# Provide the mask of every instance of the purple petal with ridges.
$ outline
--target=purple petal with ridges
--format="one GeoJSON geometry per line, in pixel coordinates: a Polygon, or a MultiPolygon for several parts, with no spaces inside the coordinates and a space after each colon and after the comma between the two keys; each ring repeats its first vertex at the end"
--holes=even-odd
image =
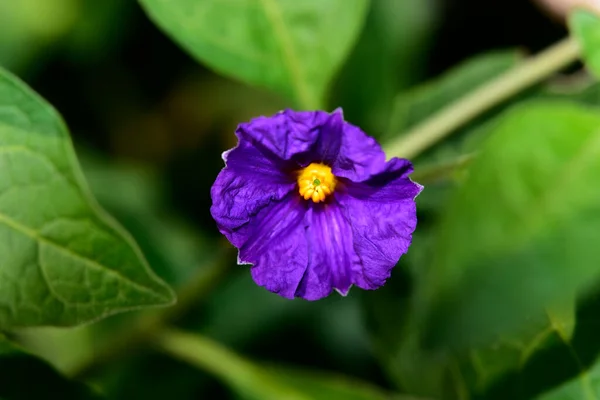
{"type": "Polygon", "coordinates": [[[359,287],[365,289],[375,289],[383,285],[401,256],[407,252],[417,223],[415,198],[423,188],[406,177],[412,172],[412,165],[406,160],[392,159],[387,164],[384,172],[362,183],[347,183],[346,191],[337,196],[345,215],[351,223],[354,248],[360,259],[361,270],[356,270],[352,280],[359,287]]]}
{"type": "Polygon", "coordinates": [[[336,202],[313,204],[307,218],[310,223],[306,233],[309,247],[308,264],[306,272],[295,295],[310,300],[316,300],[328,296],[334,288],[345,296],[352,285],[353,270],[359,261],[353,249],[352,231],[349,222],[336,202]]]}
{"type": "Polygon", "coordinates": [[[331,166],[335,163],[338,157],[342,143],[342,137],[344,121],[341,109],[337,109],[332,113],[328,115],[328,119],[323,122],[319,129],[319,134],[314,146],[307,155],[310,159],[309,162],[320,162],[331,166]]]}
{"type": "Polygon", "coordinates": [[[341,127],[341,131],[342,141],[339,153],[336,160],[332,165],[332,170],[335,176],[346,178],[352,181],[357,182],[365,181],[374,175],[382,172],[386,166],[386,156],[378,142],[373,138],[367,135],[359,128],[345,121],[341,127]]]}
{"type": "Polygon", "coordinates": [[[295,182],[293,178],[281,172],[273,160],[267,158],[249,142],[241,140],[237,147],[223,154],[227,166],[219,174],[211,190],[212,204],[211,213],[222,233],[238,248],[246,239],[238,233],[236,229],[249,222],[252,217],[271,202],[279,200],[295,189],[295,182]]]}
{"type": "Polygon", "coordinates": [[[329,120],[331,114],[321,111],[306,111],[298,112],[288,109],[269,117],[258,117],[247,123],[240,124],[236,132],[238,137],[252,142],[256,146],[262,148],[282,160],[291,160],[295,155],[306,152],[313,146],[319,135],[320,127],[329,120]]]}
{"type": "Polygon", "coordinates": [[[245,242],[240,246],[239,257],[240,262],[253,264],[251,271],[252,276],[256,283],[275,293],[287,298],[294,298],[297,289],[308,265],[308,253],[305,233],[306,227],[306,204],[296,193],[291,193],[283,199],[263,209],[247,224],[241,227],[238,233],[246,238],[245,242]]]}

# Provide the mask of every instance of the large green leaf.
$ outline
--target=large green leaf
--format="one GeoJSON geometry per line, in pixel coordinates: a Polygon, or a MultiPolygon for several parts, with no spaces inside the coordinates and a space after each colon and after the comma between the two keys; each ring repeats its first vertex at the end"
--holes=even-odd
{"type": "Polygon", "coordinates": [[[294,100],[297,106],[304,108],[322,108],[326,91],[332,79],[350,50],[360,31],[367,10],[368,0],[353,0],[350,6],[346,0],[229,0],[140,0],[152,19],[168,34],[195,57],[217,71],[249,83],[267,87],[294,100]]]}
{"type": "Polygon", "coordinates": [[[148,306],[170,304],[175,299],[171,289],[151,271],[135,243],[120,227],[99,208],[89,192],[80,170],[66,129],[59,115],[46,103],[16,78],[0,70],[0,164],[3,170],[0,179],[0,327],[48,325],[69,326],[81,324],[122,311],[148,306]]]}
{"type": "MultiPolygon", "coordinates": [[[[570,376],[594,350],[571,342],[575,325],[574,300],[577,294],[585,294],[600,274],[596,260],[600,259],[600,250],[596,245],[595,228],[600,221],[600,189],[588,184],[600,178],[600,112],[565,102],[529,102],[503,115],[486,130],[489,136],[478,157],[469,165],[468,175],[447,206],[431,250],[431,268],[419,278],[420,288],[417,314],[424,323],[424,344],[444,353],[444,363],[434,380],[438,385],[437,393],[447,394],[450,389],[442,384],[451,376],[454,390],[483,393],[489,390],[500,398],[508,393],[515,399],[520,392],[536,393],[570,376]],[[540,379],[540,364],[548,355],[561,360],[562,367],[544,379],[540,379]],[[536,376],[529,382],[523,380],[523,376],[536,376]],[[504,387],[498,383],[506,379],[504,387]]],[[[405,363],[403,372],[419,371],[415,367],[405,363]]],[[[403,346],[412,349],[419,348],[409,341],[403,346]]],[[[578,336],[589,335],[589,330],[579,331],[578,336]]]]}
{"type": "Polygon", "coordinates": [[[95,399],[100,398],[82,384],[70,381],[60,375],[49,365],[13,345],[0,336],[0,398],[4,400],[27,400],[47,397],[50,392],[53,397],[68,400],[80,400],[95,399]]]}
{"type": "Polygon", "coordinates": [[[600,259],[600,248],[594,244],[599,239],[596,227],[600,221],[600,187],[589,184],[600,178],[600,114],[595,110],[559,102],[531,102],[511,111],[494,124],[479,157],[470,164],[468,176],[448,205],[437,236],[432,266],[421,283],[423,297],[431,326],[431,339],[459,347],[488,342],[503,333],[519,329],[524,319],[541,314],[545,307],[571,302],[574,292],[587,288],[600,273],[596,260],[600,259]]]}
{"type": "Polygon", "coordinates": [[[428,270],[416,276],[419,290],[411,326],[403,329],[389,359],[389,370],[404,385],[413,385],[410,391],[452,398],[469,393],[495,398],[525,399],[557,384],[584,369],[599,350],[589,339],[598,335],[597,323],[587,323],[597,309],[597,301],[589,297],[574,313],[575,298],[587,294],[600,274],[596,260],[600,259],[600,249],[595,245],[600,214],[600,189],[588,183],[600,178],[600,114],[596,110],[564,102],[528,102],[503,115],[485,130],[489,136],[479,154],[469,166],[466,177],[445,209],[442,223],[432,232],[436,237],[428,245],[429,258],[423,264],[428,270]],[[560,365],[547,372],[549,362],[560,365]]]}
{"type": "Polygon", "coordinates": [[[596,77],[600,77],[600,17],[596,14],[592,12],[584,10],[575,10],[569,17],[569,22],[570,30],[578,41],[581,48],[583,57],[586,65],[589,69],[596,77]]]}
{"type": "MultiPolygon", "coordinates": [[[[568,306],[548,308],[541,317],[530,320],[518,333],[502,336],[489,343],[460,352],[453,352],[449,349],[432,352],[422,348],[420,341],[419,328],[410,312],[403,310],[405,322],[404,329],[398,331],[395,339],[381,337],[376,343],[378,348],[387,343],[389,351],[383,352],[382,361],[390,376],[402,391],[440,399],[480,399],[493,400],[498,399],[525,400],[578,374],[584,374],[585,367],[596,350],[574,337],[575,317],[573,307],[568,306]],[[552,364],[552,370],[547,369],[552,364]]],[[[598,328],[582,330],[579,334],[598,336],[598,328]]]]}

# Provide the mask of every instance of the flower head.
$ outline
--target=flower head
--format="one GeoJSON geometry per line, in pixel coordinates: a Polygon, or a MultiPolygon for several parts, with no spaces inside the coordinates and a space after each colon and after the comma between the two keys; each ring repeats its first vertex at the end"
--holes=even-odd
{"type": "Polygon", "coordinates": [[[344,121],[342,113],[339,109],[330,114],[322,111],[300,112],[285,110],[271,117],[260,117],[239,125],[237,131],[238,145],[222,155],[226,165],[219,174],[211,190],[212,202],[211,212],[220,230],[239,251],[239,263],[252,264],[251,273],[256,283],[286,298],[298,297],[315,300],[328,296],[334,288],[344,296],[353,284],[363,289],[375,289],[383,285],[401,256],[408,250],[416,224],[415,198],[423,188],[408,178],[413,168],[408,160],[394,158],[386,162],[385,155],[378,143],[355,126],[344,121]]]}

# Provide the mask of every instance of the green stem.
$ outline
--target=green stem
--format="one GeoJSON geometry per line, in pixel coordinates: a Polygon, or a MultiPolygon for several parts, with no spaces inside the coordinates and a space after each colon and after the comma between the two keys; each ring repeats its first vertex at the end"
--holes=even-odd
{"type": "Polygon", "coordinates": [[[199,272],[184,286],[179,290],[177,303],[172,307],[164,308],[157,311],[142,313],[136,322],[123,328],[118,332],[91,357],[83,360],[70,371],[66,371],[67,375],[81,379],[91,376],[97,371],[110,364],[134,353],[153,340],[154,336],[160,332],[164,327],[182,317],[190,308],[206,298],[230,270],[232,265],[231,258],[232,248],[228,245],[222,247],[217,253],[206,265],[199,267],[199,272]]]}
{"type": "Polygon", "coordinates": [[[531,57],[520,65],[508,71],[461,98],[447,107],[441,110],[422,123],[416,126],[388,145],[385,149],[389,155],[407,158],[413,158],[434,144],[463,126],[477,116],[508,99],[523,90],[540,82],[578,59],[579,55],[579,48],[577,42],[571,38],[566,38],[537,55],[531,57]]]}
{"type": "Polygon", "coordinates": [[[459,156],[456,158],[446,162],[416,169],[414,173],[410,176],[412,180],[421,184],[431,184],[446,179],[452,174],[469,164],[475,157],[475,153],[470,153],[459,156]]]}
{"type": "Polygon", "coordinates": [[[165,329],[155,337],[155,345],[161,350],[175,358],[184,361],[217,377],[240,393],[257,400],[308,400],[308,398],[290,388],[283,385],[269,373],[258,366],[246,360],[214,341],[196,334],[192,334],[178,331],[165,329]]]}

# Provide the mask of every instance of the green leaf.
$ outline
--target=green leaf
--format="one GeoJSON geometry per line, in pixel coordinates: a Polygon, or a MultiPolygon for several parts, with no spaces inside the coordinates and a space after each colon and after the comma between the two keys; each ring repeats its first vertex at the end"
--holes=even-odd
{"type": "Polygon", "coordinates": [[[424,400],[412,396],[394,395],[367,383],[341,375],[324,371],[307,370],[293,367],[279,366],[271,366],[267,369],[278,381],[290,387],[300,391],[312,400],[424,400]]]}
{"type": "Polygon", "coordinates": [[[538,400],[554,400],[595,399],[600,398],[600,362],[594,365],[590,370],[582,372],[570,381],[553,390],[543,394],[536,398],[538,400]]]}
{"type": "Polygon", "coordinates": [[[473,90],[491,79],[515,66],[520,58],[515,50],[505,50],[486,53],[465,61],[434,80],[428,82],[411,90],[401,93],[396,97],[389,126],[386,137],[391,138],[416,125],[440,109],[448,105],[461,96],[473,90]]]}
{"type": "Polygon", "coordinates": [[[531,102],[514,109],[495,122],[480,155],[471,163],[467,177],[446,208],[437,236],[432,266],[420,284],[431,342],[448,344],[455,348],[470,348],[479,343],[485,344],[502,334],[520,329],[525,319],[541,315],[545,308],[572,302],[574,293],[583,293],[600,274],[595,260],[600,259],[600,248],[594,244],[599,240],[596,227],[600,220],[600,187],[589,184],[600,177],[600,113],[594,110],[562,102],[531,102]]]}
{"type": "MultiPolygon", "coordinates": [[[[582,324],[581,322],[594,317],[598,306],[579,314],[576,332],[574,303],[549,307],[536,318],[532,318],[517,332],[511,335],[503,335],[486,344],[457,353],[448,348],[429,351],[423,348],[419,322],[410,304],[409,291],[406,287],[398,286],[410,278],[396,275],[394,279],[372,296],[364,297],[376,352],[391,381],[401,390],[412,394],[440,399],[484,398],[488,400],[524,400],[582,371],[588,360],[594,358],[595,346],[580,340],[586,337],[595,342],[600,333],[598,324],[582,324]],[[390,317],[398,314],[404,317],[399,321],[390,317]],[[548,364],[555,365],[551,374],[548,370],[548,364]]],[[[413,246],[418,246],[418,252],[427,253],[433,251],[430,241],[426,240],[431,234],[429,229],[415,236],[413,246]]],[[[425,268],[430,260],[422,254],[417,260],[411,260],[411,269],[425,268]]]]}
{"type": "Polygon", "coordinates": [[[482,131],[491,136],[468,169],[461,186],[443,210],[446,218],[435,231],[426,231],[414,237],[419,246],[417,253],[425,253],[411,268],[426,298],[434,311],[417,302],[416,317],[407,309],[408,299],[399,298],[400,289],[378,291],[377,295],[382,298],[368,313],[383,312],[375,329],[378,351],[390,375],[400,386],[412,393],[447,398],[464,398],[469,393],[501,399],[526,399],[531,397],[514,393],[517,387],[524,393],[534,394],[560,382],[585,366],[598,350],[582,341],[581,337],[597,337],[598,330],[581,323],[595,314],[588,306],[579,312],[575,325],[574,292],[596,276],[594,261],[598,255],[592,251],[594,238],[588,234],[593,228],[598,192],[590,191],[586,184],[600,172],[596,164],[577,151],[599,151],[592,146],[600,121],[595,111],[566,103],[546,102],[526,104],[506,114],[482,131]],[[392,313],[382,309],[382,304],[405,316],[403,324],[388,333],[381,326],[392,313]],[[438,351],[432,352],[421,349],[423,310],[430,312],[425,339],[438,351]],[[562,366],[545,375],[549,360],[562,366]],[[432,243],[419,239],[438,235],[432,243]],[[547,253],[547,247],[556,248],[554,253],[547,253]],[[570,244],[580,240],[578,247],[570,244]],[[560,236],[554,239],[558,229],[560,236]]]}
{"type": "Polygon", "coordinates": [[[572,33],[579,43],[581,48],[584,61],[586,65],[589,69],[596,77],[600,77],[600,18],[597,14],[583,10],[575,10],[569,17],[569,26],[572,33]]]}
{"type": "Polygon", "coordinates": [[[8,73],[0,70],[0,162],[3,171],[0,182],[0,327],[49,325],[72,326],[92,321],[119,312],[142,307],[171,304],[174,300],[172,290],[151,271],[138,248],[128,234],[100,209],[90,194],[80,170],[66,129],[59,115],[46,103],[16,78],[8,73]]]}
{"type": "Polygon", "coordinates": [[[98,399],[99,397],[82,384],[70,381],[60,375],[49,365],[43,361],[25,352],[16,346],[10,343],[0,336],[0,398],[4,400],[28,400],[38,398],[46,398],[50,392],[56,398],[67,400],[75,400],[98,399]]]}
{"type": "MultiPolygon", "coordinates": [[[[597,299],[579,307],[575,318],[573,306],[548,308],[543,317],[533,321],[514,335],[505,335],[488,345],[473,349],[460,355],[449,352],[444,355],[428,352],[419,346],[418,327],[410,321],[406,329],[401,331],[386,357],[388,369],[405,391],[438,399],[528,400],[571,379],[580,379],[585,386],[588,366],[594,362],[600,349],[597,338],[600,333],[600,327],[597,322],[597,314],[600,304],[597,299]]],[[[409,312],[402,314],[410,320],[411,316],[409,312]]],[[[573,395],[572,399],[586,398],[573,395]]]]}
{"type": "Polygon", "coordinates": [[[322,108],[327,88],[359,35],[368,6],[368,0],[353,0],[351,7],[346,0],[238,0],[232,1],[210,0],[140,0],[152,20],[193,56],[218,72],[245,82],[266,87],[294,100],[297,106],[306,109],[322,108]]]}

